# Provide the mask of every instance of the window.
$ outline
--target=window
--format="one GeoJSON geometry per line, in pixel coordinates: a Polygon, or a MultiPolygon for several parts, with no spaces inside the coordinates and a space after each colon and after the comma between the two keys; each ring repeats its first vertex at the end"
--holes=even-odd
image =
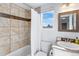
{"type": "Polygon", "coordinates": [[[54,13],[50,11],[48,12],[46,12],[42,13],[42,22],[43,28],[52,28],[53,26],[53,19],[54,13]]]}

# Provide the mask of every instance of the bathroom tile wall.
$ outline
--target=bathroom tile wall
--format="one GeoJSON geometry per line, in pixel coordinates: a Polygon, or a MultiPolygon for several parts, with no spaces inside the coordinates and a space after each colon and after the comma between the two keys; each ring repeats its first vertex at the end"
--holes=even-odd
{"type": "Polygon", "coordinates": [[[14,4],[10,4],[11,9],[10,7],[11,10],[11,14],[17,16],[23,17],[24,18],[29,18],[27,19],[31,18],[31,16],[30,18],[31,14],[30,12],[32,11],[30,11],[18,6],[19,5],[14,4]]]}
{"type": "MultiPolygon", "coordinates": [[[[25,35],[27,35],[27,45],[29,45],[31,41],[31,37],[30,37],[31,36],[31,22],[28,22],[28,32],[26,31],[27,30],[27,27],[26,26],[27,24],[25,25],[25,35]],[[28,33],[28,34],[27,34],[28,33]]],[[[25,36],[26,37],[26,36],[25,36]]]]}
{"type": "Polygon", "coordinates": [[[10,20],[7,18],[0,17],[0,55],[5,55],[9,53],[10,53],[10,20]]]}
{"type": "MultiPolygon", "coordinates": [[[[29,38],[28,34],[29,34],[28,30],[29,32],[29,23],[21,20],[15,20],[10,21],[13,23],[10,23],[15,25],[13,26],[11,26],[11,51],[13,51],[17,49],[27,45],[29,40],[31,40],[27,38],[29,38]],[[14,24],[15,22],[17,24],[14,24]],[[14,23],[12,22],[14,21],[14,23]]],[[[30,42],[29,43],[30,45],[30,42]]]]}
{"type": "MultiPolygon", "coordinates": [[[[25,21],[15,19],[3,18],[5,17],[0,17],[0,55],[6,55],[12,52],[13,51],[14,51],[27,45],[30,44],[30,24],[32,23],[25,21]]],[[[30,11],[27,10],[22,8],[15,4],[4,3],[0,3],[0,12],[3,13],[9,14],[17,16],[26,18],[30,19],[30,11]]]]}
{"type": "Polygon", "coordinates": [[[8,3],[0,3],[0,12],[10,14],[10,4],[8,3]]]}
{"type": "Polygon", "coordinates": [[[31,17],[31,11],[29,10],[27,10],[21,7],[14,3],[0,3],[0,12],[3,13],[9,14],[22,17],[30,19],[31,17]]]}

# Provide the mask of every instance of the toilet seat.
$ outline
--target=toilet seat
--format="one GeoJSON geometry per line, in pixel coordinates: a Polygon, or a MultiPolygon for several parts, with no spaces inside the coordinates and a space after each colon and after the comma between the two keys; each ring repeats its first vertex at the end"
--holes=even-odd
{"type": "Polygon", "coordinates": [[[37,52],[35,56],[47,56],[47,53],[40,51],[38,52],[37,52]]]}

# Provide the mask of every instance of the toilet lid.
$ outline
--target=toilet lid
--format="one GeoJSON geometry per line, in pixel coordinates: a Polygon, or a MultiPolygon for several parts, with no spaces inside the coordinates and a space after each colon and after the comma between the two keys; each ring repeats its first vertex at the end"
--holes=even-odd
{"type": "Polygon", "coordinates": [[[41,51],[37,52],[36,56],[47,56],[47,54],[41,51]]]}

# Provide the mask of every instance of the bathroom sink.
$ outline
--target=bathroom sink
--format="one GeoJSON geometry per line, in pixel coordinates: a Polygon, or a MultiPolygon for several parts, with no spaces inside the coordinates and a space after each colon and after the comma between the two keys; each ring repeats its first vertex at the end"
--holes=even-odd
{"type": "Polygon", "coordinates": [[[57,44],[58,46],[71,50],[75,51],[79,51],[79,45],[77,44],[72,43],[68,42],[58,41],[57,44]]]}

